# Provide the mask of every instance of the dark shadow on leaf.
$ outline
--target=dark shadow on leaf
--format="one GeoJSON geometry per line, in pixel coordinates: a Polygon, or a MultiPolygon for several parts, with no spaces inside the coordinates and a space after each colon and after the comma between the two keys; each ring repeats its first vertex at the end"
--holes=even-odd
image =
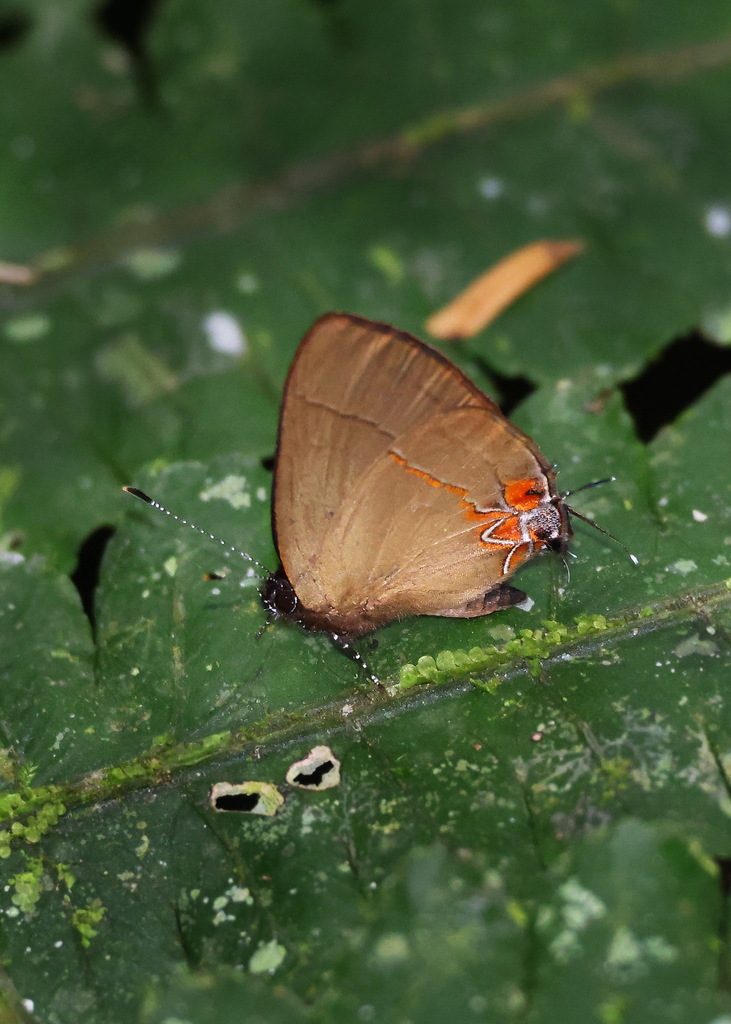
{"type": "Polygon", "coordinates": [[[18,9],[8,11],[0,17],[0,49],[11,49],[19,44],[27,34],[33,23],[27,12],[18,9]]]}
{"type": "Polygon", "coordinates": [[[326,32],[334,50],[342,52],[351,51],[356,48],[357,40],[355,25],[348,13],[344,0],[308,0],[309,5],[321,14],[326,32]]]}
{"type": "Polygon", "coordinates": [[[731,858],[718,856],[716,860],[719,871],[718,879],[721,898],[721,906],[719,922],[719,987],[727,993],[731,991],[731,936],[729,932],[731,925],[731,858]]]}

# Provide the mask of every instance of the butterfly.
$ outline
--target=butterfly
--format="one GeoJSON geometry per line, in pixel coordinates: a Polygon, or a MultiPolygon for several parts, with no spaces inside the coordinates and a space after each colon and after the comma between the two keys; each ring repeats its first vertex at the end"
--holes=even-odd
{"type": "MultiPolygon", "coordinates": [[[[554,470],[533,440],[503,415],[498,406],[443,355],[406,331],[347,313],[329,313],[319,318],[305,335],[295,355],[284,388],[277,441],[272,506],[272,529],[281,565],[262,585],[262,601],[271,615],[295,620],[308,629],[326,632],[349,656],[364,662],[351,642],[394,620],[421,615],[473,618],[526,601],[526,594],[507,582],[516,570],[545,549],[564,556],[572,533],[570,513],[583,519],[557,490],[554,470]]],[[[144,493],[128,487],[132,493],[161,508],[144,493]]]]}

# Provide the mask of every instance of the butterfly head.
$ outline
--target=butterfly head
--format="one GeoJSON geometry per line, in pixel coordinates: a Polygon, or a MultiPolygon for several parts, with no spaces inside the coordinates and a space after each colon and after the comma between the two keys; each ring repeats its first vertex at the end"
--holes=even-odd
{"type": "Polygon", "coordinates": [[[542,502],[534,509],[523,514],[527,521],[526,525],[537,547],[541,546],[562,557],[566,554],[572,533],[569,517],[561,500],[558,496],[547,502],[542,502]]]}
{"type": "Polygon", "coordinates": [[[297,611],[299,604],[294,588],[281,567],[277,572],[269,575],[265,580],[260,590],[261,601],[269,616],[274,619],[285,618],[289,619],[297,618],[297,611]]]}

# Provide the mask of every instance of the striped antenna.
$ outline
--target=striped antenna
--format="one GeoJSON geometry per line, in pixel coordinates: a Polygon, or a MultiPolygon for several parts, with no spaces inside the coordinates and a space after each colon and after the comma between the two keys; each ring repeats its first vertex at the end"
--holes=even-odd
{"type": "MultiPolygon", "coordinates": [[[[629,558],[635,565],[639,565],[639,560],[619,539],[590,519],[574,509],[573,507],[566,505],[567,510],[575,517],[591,526],[604,535],[619,545],[627,554],[629,558]]],[[[593,487],[616,481],[616,477],[612,476],[585,484],[574,490],[563,493],[560,497],[563,501],[568,497],[593,487]]]]}
{"type": "Polygon", "coordinates": [[[134,487],[124,486],[122,490],[140,499],[180,523],[207,537],[211,540],[220,544],[229,551],[240,556],[260,569],[265,578],[270,575],[270,570],[268,569],[249,554],[221,539],[206,529],[201,528],[171,511],[142,491],[134,487]]]}

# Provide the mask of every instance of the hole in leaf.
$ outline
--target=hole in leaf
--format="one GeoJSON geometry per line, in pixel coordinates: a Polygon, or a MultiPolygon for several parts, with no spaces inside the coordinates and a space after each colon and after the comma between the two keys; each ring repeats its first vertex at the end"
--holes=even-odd
{"type": "Polygon", "coordinates": [[[152,21],[160,0],[105,0],[96,6],[93,15],[95,21],[104,32],[122,46],[135,58],[144,52],[144,36],[152,21]]]}
{"type": "Polygon", "coordinates": [[[10,11],[0,17],[0,48],[5,49],[10,49],[19,44],[26,35],[30,29],[32,24],[32,19],[24,12],[18,10],[14,11],[10,11]]]}
{"type": "Polygon", "coordinates": [[[292,764],[286,774],[286,781],[293,786],[313,790],[321,790],[333,788],[340,784],[340,762],[327,745],[319,745],[312,748],[306,757],[292,764]]]}
{"type": "Polygon", "coordinates": [[[269,817],[275,816],[285,800],[275,785],[267,782],[249,781],[235,784],[224,782],[215,783],[212,787],[209,796],[210,806],[218,812],[258,814],[269,817]]]}
{"type": "Polygon", "coordinates": [[[504,375],[482,360],[476,359],[477,363],[488,378],[492,385],[491,391],[502,412],[509,417],[518,405],[533,393],[536,389],[534,384],[526,377],[522,375],[504,375]]]}
{"type": "Polygon", "coordinates": [[[78,592],[81,600],[83,610],[89,619],[93,632],[96,628],[95,615],[95,592],[98,585],[100,569],[104,554],[108,543],[115,531],[113,527],[106,525],[98,528],[88,535],[79,548],[77,556],[77,564],[70,577],[78,592]]]}
{"type": "Polygon", "coordinates": [[[275,455],[274,454],[262,457],[260,461],[262,468],[268,471],[273,471],[275,464],[275,455]]]}
{"type": "Polygon", "coordinates": [[[146,43],[146,36],[161,0],[105,0],[95,7],[92,17],[101,30],[126,51],[136,75],[138,87],[144,99],[151,104],[155,102],[156,90],[146,43]]]}
{"type": "Polygon", "coordinates": [[[639,439],[648,443],[664,425],[671,423],[717,381],[731,370],[731,350],[710,342],[697,330],[684,337],[671,342],[635,379],[621,386],[627,408],[634,421],[639,439]]]}
{"type": "Polygon", "coordinates": [[[489,374],[499,394],[499,403],[501,410],[506,416],[510,416],[515,409],[519,405],[535,391],[535,387],[528,378],[521,375],[511,376],[502,375],[493,369],[489,374]]]}
{"type": "Polygon", "coordinates": [[[296,785],[316,788],[319,787],[325,775],[333,769],[334,765],[332,761],[328,760],[317,766],[311,771],[307,773],[301,772],[292,777],[291,781],[296,785]]]}
{"type": "Polygon", "coordinates": [[[230,792],[230,793],[221,795],[216,798],[213,804],[216,810],[223,811],[246,812],[252,812],[257,806],[261,798],[259,793],[230,792]]]}

